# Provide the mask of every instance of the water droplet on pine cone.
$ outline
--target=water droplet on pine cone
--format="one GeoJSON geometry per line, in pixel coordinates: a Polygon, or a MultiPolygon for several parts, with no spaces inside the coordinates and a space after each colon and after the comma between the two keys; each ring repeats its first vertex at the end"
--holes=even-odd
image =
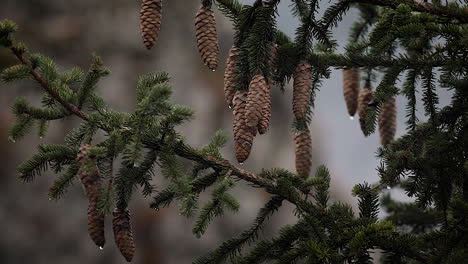
{"type": "Polygon", "coordinates": [[[99,249],[102,250],[103,250],[103,246],[99,246],[99,249]]]}
{"type": "Polygon", "coordinates": [[[228,105],[229,109],[232,109],[232,106],[230,105],[228,105]]]}

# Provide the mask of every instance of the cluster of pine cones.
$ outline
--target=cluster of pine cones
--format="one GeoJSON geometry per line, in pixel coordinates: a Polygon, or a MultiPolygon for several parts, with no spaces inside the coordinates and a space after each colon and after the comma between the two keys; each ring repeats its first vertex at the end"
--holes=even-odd
{"type": "MultiPolygon", "coordinates": [[[[258,74],[251,78],[248,90],[239,90],[236,86],[236,62],[239,55],[239,47],[233,46],[230,51],[227,59],[224,77],[224,91],[227,104],[233,109],[233,128],[236,156],[239,163],[244,162],[250,154],[254,137],[258,134],[265,134],[269,128],[271,113],[271,107],[270,90],[272,82],[272,74],[265,76],[258,74]]],[[[219,51],[215,19],[211,5],[211,1],[206,1],[200,8],[195,18],[196,37],[199,51],[204,64],[213,71],[217,68],[219,51]]],[[[312,87],[311,65],[305,61],[300,61],[297,66],[294,83],[293,108],[295,117],[299,120],[304,119],[309,106],[312,87]]],[[[142,0],[140,16],[140,23],[143,41],[148,49],[154,45],[160,29],[161,19],[162,0],[142,0]]],[[[296,148],[296,169],[300,177],[308,177],[311,166],[312,155],[310,130],[304,129],[296,132],[294,139],[296,148]]],[[[273,42],[271,49],[270,68],[272,68],[277,52],[277,45],[273,42]]]]}
{"type": "MultiPolygon", "coordinates": [[[[89,149],[93,147],[89,144],[84,144],[79,150],[77,155],[78,171],[79,177],[84,187],[86,196],[88,197],[88,233],[95,244],[101,249],[103,248],[105,243],[104,226],[104,214],[98,209],[98,200],[101,193],[101,185],[96,162],[96,158],[89,154],[89,149]]],[[[113,227],[115,242],[121,253],[128,262],[132,261],[135,249],[132,230],[131,231],[130,218],[130,214],[128,209],[120,210],[116,208],[113,213],[113,227]]]]}
{"type": "MultiPolygon", "coordinates": [[[[361,129],[364,133],[366,125],[366,110],[368,106],[373,100],[373,93],[369,83],[366,86],[360,89],[360,72],[358,68],[350,68],[348,69],[343,69],[343,86],[344,96],[348,112],[351,118],[355,115],[356,111],[358,114],[361,129]]],[[[378,119],[379,131],[382,146],[391,142],[394,138],[396,131],[396,122],[397,110],[395,97],[392,97],[381,105],[378,119]]]]}

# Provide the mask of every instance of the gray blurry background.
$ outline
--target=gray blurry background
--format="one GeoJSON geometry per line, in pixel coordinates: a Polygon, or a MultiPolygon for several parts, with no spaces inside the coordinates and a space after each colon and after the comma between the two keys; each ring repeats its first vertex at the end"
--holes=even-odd
{"type": "MultiPolygon", "coordinates": [[[[90,61],[90,54],[95,51],[112,70],[112,74],[102,80],[98,89],[111,107],[121,111],[132,111],[135,104],[134,90],[138,76],[151,71],[165,70],[171,74],[174,92],[173,101],[190,106],[196,111],[196,119],[178,128],[190,144],[200,148],[217,129],[224,129],[232,137],[231,123],[233,115],[225,104],[223,90],[223,74],[227,53],[233,42],[231,22],[215,11],[221,52],[218,70],[212,73],[200,60],[196,45],[193,22],[200,1],[175,0],[164,1],[162,28],[156,46],[148,52],[144,47],[139,32],[139,1],[109,0],[94,1],[28,0],[0,0],[0,19],[9,18],[19,25],[18,39],[25,41],[33,52],[40,52],[53,58],[63,71],[77,65],[86,70],[90,61]]],[[[115,247],[109,220],[106,228],[107,244],[101,252],[88,237],[86,215],[87,201],[79,184],[75,184],[61,201],[55,202],[48,201],[47,191],[55,177],[49,172],[31,183],[22,183],[17,178],[16,166],[32,154],[39,143],[61,143],[65,133],[78,124],[76,117],[51,123],[49,135],[41,140],[34,132],[18,143],[7,142],[7,131],[15,119],[10,110],[16,96],[25,96],[38,104],[40,87],[32,82],[23,82],[13,86],[0,85],[0,159],[4,165],[0,167],[0,221],[4,230],[0,240],[0,259],[5,263],[125,263],[115,247]]],[[[197,239],[190,233],[195,219],[187,219],[179,215],[175,205],[157,212],[148,209],[148,203],[137,192],[131,204],[132,222],[136,244],[134,263],[190,263],[192,259],[213,248],[218,244],[248,228],[258,210],[267,200],[269,195],[240,183],[233,192],[242,205],[238,215],[228,213],[223,217],[215,220],[202,239],[197,239]]],[[[340,70],[335,70],[317,94],[315,113],[311,127],[314,153],[313,170],[322,163],[328,166],[332,174],[332,199],[350,203],[355,207],[356,200],[349,195],[354,184],[365,181],[373,183],[377,180],[375,152],[379,145],[378,134],[364,139],[357,120],[349,120],[342,93],[342,76],[340,70]]],[[[294,171],[294,149],[291,131],[292,115],[292,89],[289,83],[284,94],[274,87],[272,94],[272,125],[269,133],[256,137],[250,158],[241,167],[255,172],[262,168],[281,167],[294,171]]],[[[290,15],[290,1],[284,0],[279,7],[278,27],[293,38],[298,21],[290,15]]],[[[296,220],[290,205],[286,203],[264,231],[265,238],[274,235],[278,227],[296,220]]],[[[352,9],[334,32],[342,52],[347,40],[347,32],[357,13],[352,9]]],[[[397,137],[404,132],[404,107],[406,100],[400,95],[397,99],[399,108],[397,137]]],[[[4,49],[0,49],[0,70],[16,62],[14,58],[4,49]]],[[[223,151],[224,157],[235,162],[232,139],[223,151]]],[[[441,106],[448,102],[446,90],[442,92],[441,106]]],[[[336,1],[321,1],[321,14],[324,8],[336,1]]],[[[162,189],[165,183],[159,179],[155,183],[162,189]]],[[[252,4],[253,0],[244,0],[243,3],[252,4]]]]}

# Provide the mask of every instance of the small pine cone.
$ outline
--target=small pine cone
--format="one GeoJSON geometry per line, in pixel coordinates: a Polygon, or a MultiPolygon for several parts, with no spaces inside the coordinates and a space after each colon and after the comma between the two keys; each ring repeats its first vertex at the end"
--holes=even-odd
{"type": "Polygon", "coordinates": [[[265,133],[269,130],[271,114],[271,87],[273,83],[273,78],[272,80],[274,61],[275,61],[277,56],[278,48],[277,44],[272,43],[272,46],[271,50],[270,69],[270,73],[267,86],[267,90],[265,94],[265,102],[263,106],[260,119],[257,126],[259,134],[263,134],[265,133]]]}
{"type": "Polygon", "coordinates": [[[295,145],[295,156],[296,170],[299,177],[303,178],[307,178],[309,175],[312,163],[312,147],[310,131],[308,130],[300,130],[296,132],[294,137],[295,145]]]}
{"type": "Polygon", "coordinates": [[[197,13],[195,23],[197,43],[198,43],[198,48],[204,63],[213,71],[217,68],[218,60],[219,49],[216,28],[215,18],[211,6],[206,6],[202,5],[197,13]]]}
{"type": "Polygon", "coordinates": [[[396,121],[397,114],[396,101],[395,97],[391,97],[390,99],[381,105],[379,117],[378,121],[379,127],[379,132],[382,146],[391,142],[394,138],[396,131],[397,122],[396,121]]]}
{"type": "Polygon", "coordinates": [[[236,157],[239,163],[244,162],[248,157],[250,153],[253,143],[253,139],[256,134],[256,128],[249,127],[246,123],[246,114],[247,96],[248,92],[245,90],[237,90],[234,96],[233,101],[233,130],[235,147],[236,153],[236,157]]]}
{"type": "Polygon", "coordinates": [[[116,208],[113,213],[113,230],[114,234],[115,242],[121,253],[128,262],[131,262],[134,254],[135,248],[132,230],[131,229],[130,218],[130,214],[128,209],[121,211],[116,208]]]}
{"type": "Polygon", "coordinates": [[[366,111],[368,105],[373,99],[373,93],[371,89],[367,87],[360,89],[358,100],[358,106],[357,111],[359,116],[360,126],[363,133],[364,133],[365,129],[366,111]]]}
{"type": "Polygon", "coordinates": [[[308,108],[310,103],[310,99],[312,88],[312,78],[311,65],[307,61],[303,60],[299,62],[296,68],[296,71],[294,75],[293,94],[293,111],[296,119],[303,119],[308,108]]]}
{"type": "Polygon", "coordinates": [[[98,210],[97,203],[101,188],[101,185],[98,183],[87,188],[94,189],[90,193],[88,205],[88,232],[91,238],[95,244],[101,248],[103,248],[105,243],[104,224],[104,215],[98,210]]]}
{"type": "Polygon", "coordinates": [[[141,4],[140,17],[140,25],[142,38],[145,45],[147,49],[151,49],[157,40],[161,25],[162,13],[162,0],[142,0],[141,4]]]}
{"type": "Polygon", "coordinates": [[[77,160],[79,168],[78,173],[81,181],[85,189],[86,196],[88,197],[88,232],[91,238],[96,245],[102,248],[105,244],[104,227],[104,215],[98,210],[97,205],[98,200],[101,190],[101,186],[95,160],[88,156],[88,151],[91,146],[90,144],[84,144],[80,149],[77,155],[77,160]],[[90,159],[87,163],[86,159],[90,159]]]}
{"type": "Polygon", "coordinates": [[[352,68],[348,69],[343,69],[343,88],[344,96],[348,112],[350,116],[354,116],[357,110],[359,90],[360,84],[360,73],[359,68],[352,68]]]}
{"type": "Polygon", "coordinates": [[[232,46],[227,59],[225,72],[224,75],[224,88],[225,98],[228,105],[230,107],[232,106],[232,102],[234,95],[236,91],[236,81],[235,83],[236,75],[236,61],[239,54],[239,48],[235,46],[232,46]]]}
{"type": "Polygon", "coordinates": [[[265,100],[265,96],[269,89],[265,79],[262,75],[256,74],[252,79],[249,85],[249,89],[247,97],[246,114],[246,124],[251,127],[256,127],[262,115],[262,110],[266,103],[265,100]]]}

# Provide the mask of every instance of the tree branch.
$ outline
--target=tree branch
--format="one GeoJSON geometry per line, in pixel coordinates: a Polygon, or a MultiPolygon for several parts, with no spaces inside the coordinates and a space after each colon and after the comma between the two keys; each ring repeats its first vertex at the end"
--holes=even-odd
{"type": "Polygon", "coordinates": [[[428,13],[445,18],[453,18],[458,20],[463,23],[468,23],[468,14],[461,9],[445,6],[438,6],[428,3],[419,1],[409,0],[396,0],[398,1],[392,0],[343,0],[352,3],[366,3],[388,7],[395,8],[401,4],[407,4],[415,11],[428,13]]]}

